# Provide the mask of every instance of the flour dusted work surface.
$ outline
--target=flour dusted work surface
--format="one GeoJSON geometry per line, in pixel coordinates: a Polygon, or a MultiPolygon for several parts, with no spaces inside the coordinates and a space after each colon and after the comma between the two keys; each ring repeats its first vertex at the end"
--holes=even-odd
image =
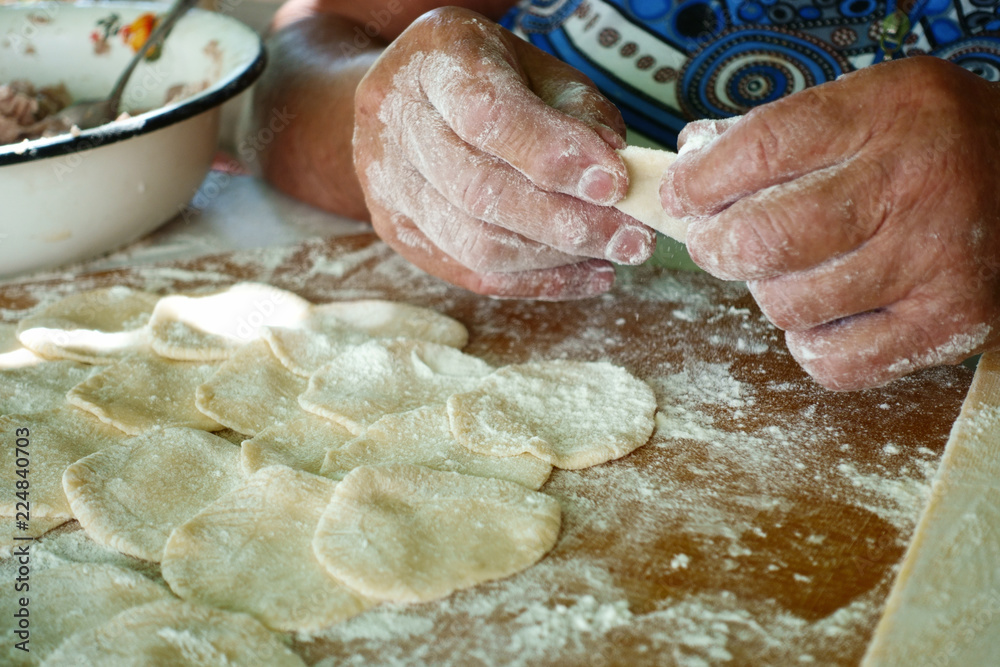
{"type": "MultiPolygon", "coordinates": [[[[611,296],[570,303],[536,303],[487,299],[448,286],[410,267],[372,236],[367,235],[147,267],[71,276],[60,275],[0,286],[0,318],[15,323],[57,298],[92,288],[120,285],[161,293],[221,291],[240,280],[272,285],[316,303],[361,299],[389,299],[432,308],[467,326],[470,341],[462,351],[496,366],[548,360],[606,361],[623,367],[653,388],[658,404],[657,430],[649,443],[621,459],[580,471],[556,470],[540,491],[560,502],[563,523],[555,547],[535,565],[514,576],[462,590],[440,601],[411,606],[381,605],[324,630],[296,636],[292,646],[307,664],[467,665],[472,657],[486,664],[521,665],[805,664],[857,665],[866,650],[923,507],[945,443],[972,378],[963,367],[928,371],[878,390],[846,394],[826,392],[809,381],[786,352],[781,333],[767,325],[743,286],[724,284],[705,276],[644,267],[622,271],[611,296]]],[[[39,427],[32,438],[42,444],[44,430],[39,427]]],[[[59,536],[43,536],[39,549],[59,536]]],[[[306,457],[315,466],[317,451],[306,457]]]]}

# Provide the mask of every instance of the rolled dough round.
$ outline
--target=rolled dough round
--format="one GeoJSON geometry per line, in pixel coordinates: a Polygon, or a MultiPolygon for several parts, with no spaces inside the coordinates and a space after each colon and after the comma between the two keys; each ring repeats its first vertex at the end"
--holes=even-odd
{"type": "Polygon", "coordinates": [[[159,563],[170,533],[213,501],[243,483],[239,463],[239,448],[224,439],[203,431],[187,428],[153,429],[118,446],[106,448],[74,463],[63,473],[63,487],[73,512],[88,535],[98,543],[135,557],[159,563]]]}
{"type": "Polygon", "coordinates": [[[196,389],[196,406],[200,412],[229,428],[248,435],[256,435],[270,426],[296,418],[307,413],[298,404],[298,396],[307,388],[307,380],[292,373],[280,363],[264,340],[256,340],[237,351],[218,368],[217,372],[196,389]]]}
{"type": "Polygon", "coordinates": [[[218,368],[210,363],[174,361],[151,354],[138,354],[115,363],[71,389],[66,396],[70,404],[89,412],[101,420],[131,435],[138,435],[147,430],[158,427],[185,426],[210,431],[222,429],[222,425],[197,409],[195,399],[196,388],[209,379],[218,368]]]}
{"type": "Polygon", "coordinates": [[[100,626],[71,636],[45,662],[46,667],[160,667],[305,667],[305,663],[268,630],[251,617],[175,600],[164,600],[126,610],[100,626]]]}
{"type": "Polygon", "coordinates": [[[21,640],[14,635],[18,623],[13,615],[17,608],[19,596],[12,594],[0,596],[0,634],[3,638],[3,652],[0,661],[7,665],[36,665],[74,633],[90,630],[104,623],[126,609],[156,601],[172,598],[169,590],[136,572],[112,565],[91,563],[75,563],[31,573],[29,595],[30,653],[14,649],[14,644],[21,640]]]}
{"type": "Polygon", "coordinates": [[[436,470],[510,481],[535,490],[541,487],[550,476],[552,465],[528,454],[509,457],[495,457],[475,453],[459,444],[452,434],[446,407],[439,405],[386,416],[368,427],[362,435],[338,448],[332,448],[327,454],[321,471],[324,476],[339,480],[357,467],[401,463],[417,465],[436,470]]]}
{"type": "Polygon", "coordinates": [[[158,295],[134,291],[122,285],[71,295],[44,308],[41,312],[23,319],[18,325],[18,338],[25,347],[47,358],[68,359],[85,363],[104,364],[143,349],[149,346],[148,325],[151,314],[159,299],[158,295]]]}
{"type": "Polygon", "coordinates": [[[493,370],[486,362],[446,346],[414,340],[399,339],[387,341],[376,340],[350,349],[311,376],[307,391],[299,397],[299,404],[308,411],[338,422],[357,435],[384,415],[397,413],[424,406],[444,403],[450,395],[473,388],[493,370]]]}
{"type": "Polygon", "coordinates": [[[311,306],[307,301],[288,291],[257,283],[239,283],[219,293],[205,296],[168,296],[158,302],[150,320],[150,326],[153,350],[164,357],[180,360],[223,360],[244,345],[260,338],[263,328],[269,326],[297,327],[306,318],[311,306]]]}
{"type": "Polygon", "coordinates": [[[272,327],[265,329],[264,335],[275,354],[288,369],[299,375],[307,377],[346,350],[347,346],[359,344],[375,338],[407,338],[432,342],[457,348],[464,347],[469,337],[465,326],[451,318],[432,310],[403,303],[379,300],[360,300],[324,304],[312,307],[306,320],[297,328],[272,327]]]}
{"type": "Polygon", "coordinates": [[[305,631],[316,630],[356,615],[374,604],[334,579],[318,561],[312,549],[312,536],[337,483],[331,480],[281,466],[272,466],[259,471],[241,487],[219,499],[172,533],[166,547],[162,563],[163,576],[172,590],[182,598],[227,610],[249,613],[272,629],[286,631],[305,631]]]}
{"type": "Polygon", "coordinates": [[[328,451],[340,447],[356,437],[340,424],[311,413],[303,412],[301,416],[289,422],[274,425],[262,431],[251,439],[241,442],[241,465],[244,472],[248,476],[269,465],[282,465],[314,474],[319,474],[328,451]]]}
{"type": "Polygon", "coordinates": [[[547,361],[508,366],[498,370],[472,391],[454,395],[448,399],[448,411],[453,433],[464,446],[474,451],[491,456],[510,456],[529,453],[560,468],[569,469],[585,468],[624,456],[647,442],[653,431],[656,400],[651,388],[624,369],[605,362],[547,361]]]}
{"type": "Polygon", "coordinates": [[[72,519],[73,515],[62,487],[62,474],[68,466],[80,459],[102,449],[122,443],[128,436],[121,431],[103,423],[91,415],[75,407],[66,405],[60,408],[38,413],[0,416],[0,432],[10,434],[12,446],[0,447],[0,465],[10,481],[0,488],[0,516],[13,516],[23,509],[17,509],[16,470],[26,468],[18,464],[18,459],[26,460],[30,487],[30,519],[72,519]],[[28,429],[28,458],[18,453],[14,441],[20,428],[28,429]]]}
{"type": "Polygon", "coordinates": [[[338,484],[317,528],[313,544],[316,554],[328,571],[354,589],[374,599],[398,602],[415,602],[433,600],[479,583],[512,575],[534,564],[555,545],[560,525],[560,505],[555,499],[511,482],[437,471],[411,464],[356,468],[338,484]]]}

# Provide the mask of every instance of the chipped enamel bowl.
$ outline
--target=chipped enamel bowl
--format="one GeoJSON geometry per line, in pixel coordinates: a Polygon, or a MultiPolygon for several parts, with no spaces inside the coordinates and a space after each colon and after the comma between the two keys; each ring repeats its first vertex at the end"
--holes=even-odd
{"type": "MultiPolygon", "coordinates": [[[[131,117],[82,132],[0,146],[0,278],[93,257],[133,241],[179,213],[205,177],[216,149],[221,104],[250,85],[262,71],[265,58],[261,41],[254,31],[228,16],[193,9],[174,26],[158,59],[141,63],[131,78],[121,103],[131,117]],[[170,89],[182,85],[203,89],[181,101],[165,105],[170,89]]],[[[78,3],[0,5],[0,83],[26,79],[38,87],[63,83],[75,100],[106,96],[134,51],[128,41],[148,23],[148,14],[162,14],[168,5],[148,3],[78,3]]]]}

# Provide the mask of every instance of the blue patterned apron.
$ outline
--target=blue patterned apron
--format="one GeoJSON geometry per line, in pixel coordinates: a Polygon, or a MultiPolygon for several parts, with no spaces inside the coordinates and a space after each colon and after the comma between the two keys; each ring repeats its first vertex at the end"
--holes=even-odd
{"type": "Polygon", "coordinates": [[[829,81],[842,74],[893,57],[929,54],[949,60],[992,81],[1000,81],[1000,0],[911,0],[906,0],[906,12],[890,0],[525,0],[501,22],[521,37],[583,71],[620,108],[629,128],[665,146],[675,147],[677,134],[688,120],[732,116],[807,87],[829,81]]]}

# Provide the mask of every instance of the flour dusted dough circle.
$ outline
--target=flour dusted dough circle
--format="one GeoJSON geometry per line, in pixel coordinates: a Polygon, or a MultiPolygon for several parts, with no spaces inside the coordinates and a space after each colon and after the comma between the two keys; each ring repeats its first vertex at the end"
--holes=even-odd
{"type": "Polygon", "coordinates": [[[428,405],[443,404],[451,394],[474,388],[493,368],[482,360],[446,346],[420,341],[400,339],[389,341],[373,341],[350,349],[311,376],[307,391],[299,397],[299,404],[308,411],[338,422],[354,433],[360,434],[364,428],[384,416],[428,405]]]}
{"type": "Polygon", "coordinates": [[[508,366],[498,370],[472,391],[454,395],[447,402],[453,432],[459,441],[473,451],[492,456],[508,456],[529,453],[562,469],[585,468],[624,456],[647,442],[653,431],[656,400],[651,388],[624,369],[605,362],[547,361],[508,366]]]}
{"type": "Polygon", "coordinates": [[[677,157],[675,153],[636,146],[629,146],[618,151],[629,173],[629,190],[625,197],[616,203],[615,207],[655,230],[682,242],[686,240],[687,222],[670,217],[664,210],[660,200],[659,189],[661,180],[667,169],[677,157]]]}
{"type": "Polygon", "coordinates": [[[270,628],[286,631],[304,631],[315,630],[346,619],[363,611],[373,604],[331,577],[312,552],[312,536],[336,485],[332,480],[280,466],[272,466],[256,473],[240,488],[220,498],[174,532],[167,543],[162,564],[163,576],[173,591],[185,599],[229,610],[250,613],[270,628]]]}
{"type": "Polygon", "coordinates": [[[301,416],[289,422],[274,425],[262,431],[251,439],[241,442],[241,464],[244,474],[250,475],[263,468],[273,465],[281,465],[319,475],[328,450],[340,448],[356,436],[340,424],[311,413],[303,411],[301,416]]]}
{"type": "Polygon", "coordinates": [[[58,360],[44,362],[0,371],[0,414],[29,413],[40,412],[65,405],[67,392],[75,386],[91,377],[103,368],[99,366],[92,366],[69,360],[58,360]]]}
{"type": "Polygon", "coordinates": [[[316,530],[313,544],[316,555],[331,573],[352,588],[374,599],[399,602],[418,602],[441,598],[456,590],[514,574],[534,564],[555,545],[560,525],[560,506],[555,499],[515,483],[438,471],[409,464],[356,468],[338,484],[316,530]]]}
{"type": "Polygon", "coordinates": [[[251,617],[174,600],[164,600],[126,610],[106,623],[68,638],[45,662],[46,667],[236,667],[305,667],[305,663],[263,626],[251,617]]]}
{"type": "Polygon", "coordinates": [[[508,457],[487,456],[473,452],[459,444],[452,434],[446,407],[439,405],[386,416],[368,427],[362,435],[338,448],[332,448],[327,454],[321,471],[324,476],[340,479],[357,467],[399,463],[417,465],[437,470],[516,482],[535,491],[544,484],[551,472],[552,465],[528,454],[508,457]]]}
{"type": "Polygon", "coordinates": [[[104,364],[149,346],[148,322],[159,297],[153,294],[134,291],[122,285],[71,295],[44,308],[38,313],[22,320],[18,327],[18,339],[27,348],[46,358],[67,359],[87,363],[104,364]]]}
{"type": "Polygon", "coordinates": [[[222,429],[222,425],[199,411],[196,406],[195,397],[197,388],[216,372],[217,366],[208,363],[175,361],[147,354],[126,358],[103,370],[71,389],[66,396],[69,403],[91,413],[101,420],[131,435],[138,435],[147,430],[158,427],[185,426],[211,431],[222,429]]]}
{"type": "Polygon", "coordinates": [[[99,450],[123,442],[128,436],[119,430],[105,424],[89,414],[72,406],[64,406],[44,412],[0,417],[0,433],[9,434],[9,446],[0,447],[0,466],[9,482],[0,486],[0,516],[14,516],[18,510],[15,483],[18,457],[23,458],[14,445],[18,428],[28,428],[28,473],[30,484],[31,519],[73,519],[72,513],[62,487],[62,475],[67,467],[78,460],[99,450]]]}
{"type": "Polygon", "coordinates": [[[217,372],[196,389],[196,407],[205,415],[235,431],[250,435],[256,435],[270,426],[296,418],[307,413],[298,405],[298,396],[307,388],[307,380],[292,373],[280,363],[264,340],[257,340],[243,347],[219,367],[217,372]]]}
{"type": "Polygon", "coordinates": [[[187,428],[153,429],[118,446],[106,448],[82,459],[67,468],[63,476],[63,487],[73,512],[88,535],[97,542],[125,554],[156,562],[160,561],[164,547],[171,532],[219,497],[240,485],[243,480],[239,465],[239,448],[224,439],[203,431],[187,428]]]}
{"type": "Polygon", "coordinates": [[[158,302],[150,320],[150,326],[153,349],[162,356],[179,360],[223,360],[244,345],[260,338],[263,328],[268,326],[298,327],[306,317],[311,307],[307,301],[290,292],[266,285],[253,283],[239,283],[219,293],[205,296],[168,296],[158,302]]]}
{"type": "Polygon", "coordinates": [[[30,573],[29,591],[24,592],[29,601],[30,636],[29,653],[15,649],[14,644],[21,640],[13,634],[17,629],[14,614],[20,596],[12,592],[0,597],[0,635],[3,639],[3,651],[6,655],[0,654],[0,661],[7,665],[22,665],[37,664],[73,634],[95,628],[126,609],[171,597],[169,590],[136,572],[112,565],[91,563],[74,563],[30,573]]]}
{"type": "Polygon", "coordinates": [[[17,337],[17,324],[0,323],[0,371],[34,366],[44,361],[44,359],[22,345],[17,337]]]}
{"type": "Polygon", "coordinates": [[[355,301],[335,302],[312,307],[306,320],[297,329],[275,327],[264,330],[264,335],[275,354],[288,369],[303,377],[307,377],[346,350],[347,346],[359,344],[375,338],[407,338],[432,342],[457,348],[464,347],[468,339],[467,329],[458,321],[432,310],[403,303],[379,300],[361,300],[355,301]]]}

